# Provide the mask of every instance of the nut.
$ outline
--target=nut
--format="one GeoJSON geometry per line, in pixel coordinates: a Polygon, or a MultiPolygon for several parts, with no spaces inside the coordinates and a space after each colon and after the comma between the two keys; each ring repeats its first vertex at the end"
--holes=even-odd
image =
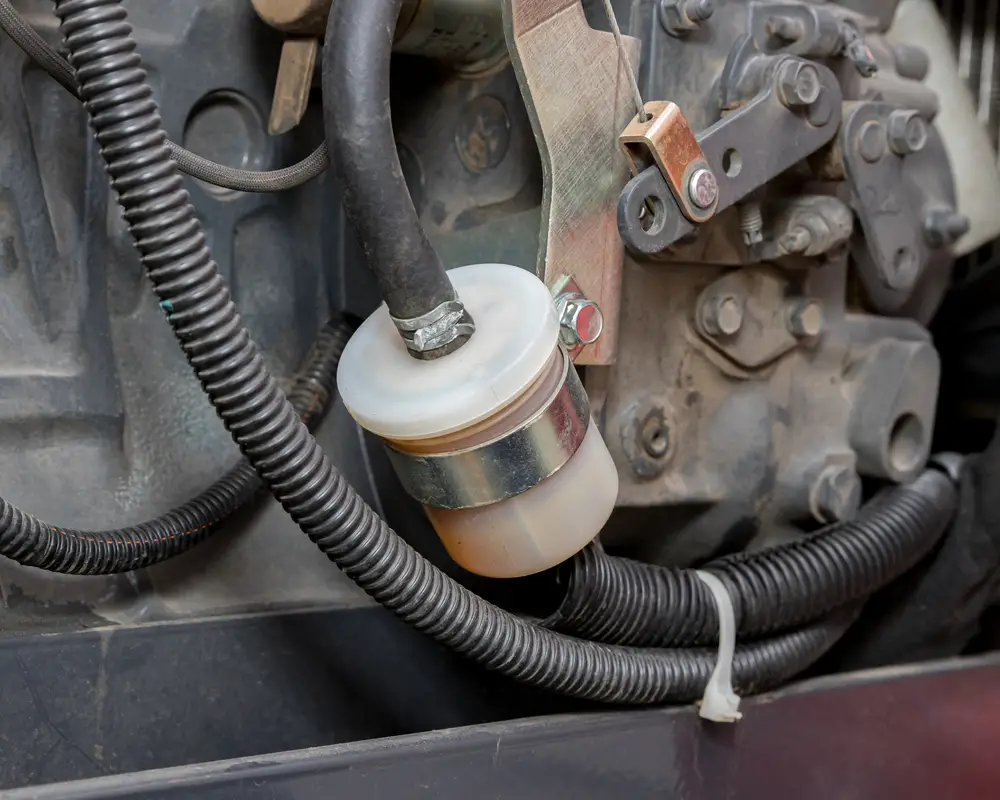
{"type": "Polygon", "coordinates": [[[778,73],[778,93],[783,104],[788,107],[797,107],[810,105],[818,99],[822,88],[819,72],[814,65],[798,60],[789,60],[780,67],[778,73]]]}
{"type": "Polygon", "coordinates": [[[815,483],[810,494],[810,509],[813,516],[819,523],[828,524],[850,520],[855,516],[861,504],[862,494],[861,481],[853,467],[845,465],[831,465],[822,471],[815,483]]]}
{"type": "Polygon", "coordinates": [[[859,132],[857,143],[858,151],[864,160],[870,163],[876,163],[886,155],[887,146],[886,129],[880,121],[870,120],[863,124],[859,132]]]}
{"type": "Polygon", "coordinates": [[[816,300],[800,300],[789,305],[787,312],[787,327],[792,334],[798,338],[813,338],[818,336],[823,332],[824,324],[824,314],[822,305],[816,300]]]}
{"type": "Polygon", "coordinates": [[[923,149],[927,142],[928,136],[928,127],[926,122],[917,111],[909,110],[893,111],[889,116],[888,127],[889,147],[898,155],[903,156],[919,152],[923,149]]]}
{"type": "Polygon", "coordinates": [[[711,170],[702,167],[695,170],[691,176],[688,185],[688,192],[691,202],[699,208],[704,209],[712,208],[718,197],[718,182],[711,170]]]}
{"type": "Polygon", "coordinates": [[[597,303],[576,292],[560,294],[556,299],[556,307],[561,329],[561,340],[566,346],[571,348],[590,345],[596,342],[602,333],[604,324],[603,314],[597,303]]]}
{"type": "Polygon", "coordinates": [[[700,315],[701,328],[710,336],[733,336],[739,331],[743,324],[744,308],[740,298],[732,294],[708,297],[701,306],[700,315]]]}

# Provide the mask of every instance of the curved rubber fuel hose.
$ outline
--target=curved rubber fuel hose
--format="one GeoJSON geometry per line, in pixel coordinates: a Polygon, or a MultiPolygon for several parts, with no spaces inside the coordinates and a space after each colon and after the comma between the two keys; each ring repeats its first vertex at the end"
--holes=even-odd
{"type": "MultiPolygon", "coordinates": [[[[796,541],[766,550],[723,558],[702,568],[720,578],[732,598],[740,638],[755,638],[802,626],[848,604],[868,597],[914,567],[940,540],[954,516],[958,503],[958,490],[952,479],[936,469],[928,469],[912,485],[893,487],[856,521],[832,526],[796,541]]],[[[644,647],[681,647],[716,643],[719,625],[715,602],[704,583],[689,569],[673,569],[610,556],[593,544],[565,566],[567,590],[558,612],[544,624],[591,640],[644,647]]]]}
{"type": "MultiPolygon", "coordinates": [[[[177,556],[209,538],[238,510],[260,495],[262,482],[248,461],[242,460],[221,478],[191,500],[155,519],[133,526],[103,531],[80,531],[47,524],[0,498],[0,555],[24,565],[58,573],[90,576],[120,573],[151,566],[177,556]]],[[[357,326],[357,320],[338,316],[321,329],[304,366],[289,393],[291,403],[304,422],[310,425],[322,419],[334,394],[337,369],[344,347],[357,326]]]]}
{"type": "MultiPolygon", "coordinates": [[[[235,191],[261,193],[280,192],[297,187],[317,177],[327,169],[330,162],[326,142],[319,146],[303,160],[289,167],[266,171],[245,170],[226,166],[201,157],[170,141],[171,155],[182,171],[195,178],[219,187],[235,191]]],[[[76,97],[80,97],[79,87],[72,66],[39,35],[14,8],[10,0],[0,0],[0,26],[20,48],[55,80],[76,97]]]]}
{"type": "Polygon", "coordinates": [[[343,208],[380,286],[381,295],[392,317],[404,320],[418,318],[457,297],[438,254],[428,240],[419,221],[400,165],[390,114],[390,60],[396,25],[403,0],[339,0],[331,7],[326,34],[322,74],[325,125],[331,158],[343,186],[343,208]]]}
{"type": "MultiPolygon", "coordinates": [[[[402,540],[368,507],[326,457],[282,393],[245,328],[208,249],[205,237],[168,148],[161,120],[121,0],[56,0],[56,10],[100,148],[143,264],[159,298],[172,304],[170,323],[194,371],[233,438],[279,502],[311,540],[367,593],[402,619],[458,653],[514,679],[576,697],[619,703],[644,703],[687,700],[700,693],[715,663],[714,651],[639,650],[583,641],[538,627],[484,601],[439,570],[402,540]]],[[[776,639],[739,648],[734,667],[735,683],[759,690],[778,684],[810,665],[842,635],[851,618],[843,617],[776,639]]]]}

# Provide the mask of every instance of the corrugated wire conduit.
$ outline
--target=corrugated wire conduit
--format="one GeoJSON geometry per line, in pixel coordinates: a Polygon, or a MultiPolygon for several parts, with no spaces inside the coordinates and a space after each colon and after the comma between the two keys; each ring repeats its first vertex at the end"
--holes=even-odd
{"type": "MultiPolygon", "coordinates": [[[[640,649],[574,638],[526,621],[484,601],[441,572],[410,547],[367,507],[325,456],[265,366],[240,317],[212,259],[168,145],[163,126],[120,0],[56,0],[56,9],[86,107],[116,193],[148,275],[160,299],[171,306],[170,324],[201,384],[243,454],[278,501],[319,548],[374,599],[444,645],[514,679],[581,698],[622,703],[685,701],[699,697],[714,666],[714,649],[640,649]]],[[[831,537],[823,550],[805,541],[797,552],[797,574],[779,556],[769,555],[765,564],[748,555],[743,576],[754,592],[812,591],[805,582],[826,571],[835,574],[840,593],[829,593],[808,626],[738,647],[734,663],[734,683],[745,693],[777,686],[815,661],[843,632],[856,615],[857,602],[876,587],[850,574],[850,560],[823,566],[824,559],[843,557],[844,538],[831,537]],[[840,599],[843,607],[826,609],[840,599]],[[836,613],[813,621],[828,610],[836,613]]],[[[912,486],[895,489],[863,521],[840,532],[882,543],[877,574],[888,579],[926,553],[945,529],[955,504],[955,488],[943,474],[930,470],[912,486]],[[915,525],[919,529],[902,536],[898,529],[915,525]]],[[[742,598],[739,580],[728,574],[738,613],[753,620],[751,595],[742,598]]],[[[331,16],[327,53],[338,53],[337,37],[349,34],[335,25],[331,16]]],[[[689,638],[702,643],[710,638],[697,623],[689,638]]],[[[392,37],[383,37],[378,58],[388,59],[392,37]]],[[[609,639],[622,638],[621,631],[593,631],[609,639]]],[[[772,625],[761,625],[761,633],[771,633],[772,625]]],[[[676,621],[678,615],[672,607],[666,613],[676,621]]]]}

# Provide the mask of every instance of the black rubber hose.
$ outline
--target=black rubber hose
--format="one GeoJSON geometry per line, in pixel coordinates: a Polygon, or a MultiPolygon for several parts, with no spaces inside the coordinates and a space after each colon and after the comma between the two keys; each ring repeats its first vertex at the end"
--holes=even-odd
{"type": "MultiPolygon", "coordinates": [[[[24,565],[58,573],[90,576],[120,573],[151,566],[177,556],[209,538],[238,510],[259,496],[263,485],[252,466],[243,459],[220,479],[193,499],[157,518],[134,526],[104,531],[79,531],[46,524],[0,498],[0,555],[24,565]]],[[[334,394],[337,368],[345,345],[357,326],[357,320],[347,317],[337,317],[321,329],[304,366],[289,393],[289,400],[306,425],[322,420],[334,394]]]]}
{"type": "MultiPolygon", "coordinates": [[[[317,177],[327,169],[330,162],[325,142],[299,163],[286,168],[268,171],[244,170],[225,166],[199,156],[174,143],[168,142],[172,156],[182,171],[195,178],[219,187],[237,191],[258,193],[279,192],[295,188],[317,177]]],[[[20,48],[54,79],[76,97],[81,97],[72,66],[41,37],[14,8],[9,0],[0,0],[0,26],[20,48]]]]}
{"type": "MultiPolygon", "coordinates": [[[[619,703],[647,703],[689,699],[702,688],[716,658],[712,651],[646,651],[582,641],[550,631],[493,606],[458,584],[405,543],[368,507],[326,457],[278,387],[243,324],[208,249],[205,237],[168,148],[162,124],[121,0],[56,0],[56,9],[108,172],[148,275],[160,299],[171,306],[170,323],[198,379],[242,452],[298,526],[355,582],[382,605],[445,646],[513,679],[576,697],[619,703]]],[[[736,683],[763,689],[784,681],[816,660],[843,632],[849,620],[836,620],[771,641],[739,648],[734,671],[736,683]]]]}
{"type": "Polygon", "coordinates": [[[327,144],[342,185],[344,210],[379,284],[383,299],[392,317],[405,320],[422,316],[457,297],[441,261],[423,231],[404,178],[393,134],[390,109],[390,59],[397,20],[403,0],[338,0],[332,7],[328,21],[322,79],[327,144]]]}
{"type": "MultiPolygon", "coordinates": [[[[732,597],[740,638],[756,638],[799,627],[850,603],[865,599],[915,566],[941,540],[957,509],[958,489],[950,478],[936,469],[928,469],[911,485],[892,488],[855,522],[835,525],[791,543],[755,553],[740,554],[713,562],[703,568],[721,579],[732,597]]],[[[683,647],[717,642],[719,623],[714,599],[693,570],[666,568],[607,555],[598,545],[592,545],[565,566],[567,591],[557,613],[544,624],[556,629],[597,641],[643,647],[683,647]]]]}

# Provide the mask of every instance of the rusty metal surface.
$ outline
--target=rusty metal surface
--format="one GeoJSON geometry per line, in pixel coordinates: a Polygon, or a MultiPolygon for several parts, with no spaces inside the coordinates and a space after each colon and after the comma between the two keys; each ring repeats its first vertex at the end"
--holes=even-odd
{"type": "Polygon", "coordinates": [[[295,36],[287,38],[283,45],[276,82],[269,121],[269,134],[274,135],[286,133],[298,125],[304,117],[307,109],[319,48],[318,38],[295,36]]]}
{"type": "Polygon", "coordinates": [[[637,114],[618,138],[628,161],[633,175],[637,175],[644,169],[654,163],[666,181],[683,213],[692,221],[703,222],[712,216],[717,206],[718,197],[707,208],[699,208],[689,200],[687,186],[693,170],[699,167],[709,167],[696,137],[679,107],[673,103],[664,101],[655,101],[644,104],[649,118],[644,122],[637,114]]]}
{"type": "MultiPolygon", "coordinates": [[[[596,344],[581,351],[577,364],[609,364],[616,358],[623,248],[616,229],[617,197],[628,176],[627,160],[617,145],[617,137],[635,111],[613,35],[594,30],[587,22],[580,0],[504,0],[503,7],[508,46],[542,157],[544,183],[538,273],[550,285],[571,274],[587,296],[599,304],[605,315],[605,331],[596,344]]],[[[626,48],[634,64],[638,66],[639,41],[625,36],[626,48]]]]}
{"type": "Polygon", "coordinates": [[[260,18],[270,26],[287,33],[312,36],[322,36],[333,0],[252,0],[254,8],[260,18]]]}

